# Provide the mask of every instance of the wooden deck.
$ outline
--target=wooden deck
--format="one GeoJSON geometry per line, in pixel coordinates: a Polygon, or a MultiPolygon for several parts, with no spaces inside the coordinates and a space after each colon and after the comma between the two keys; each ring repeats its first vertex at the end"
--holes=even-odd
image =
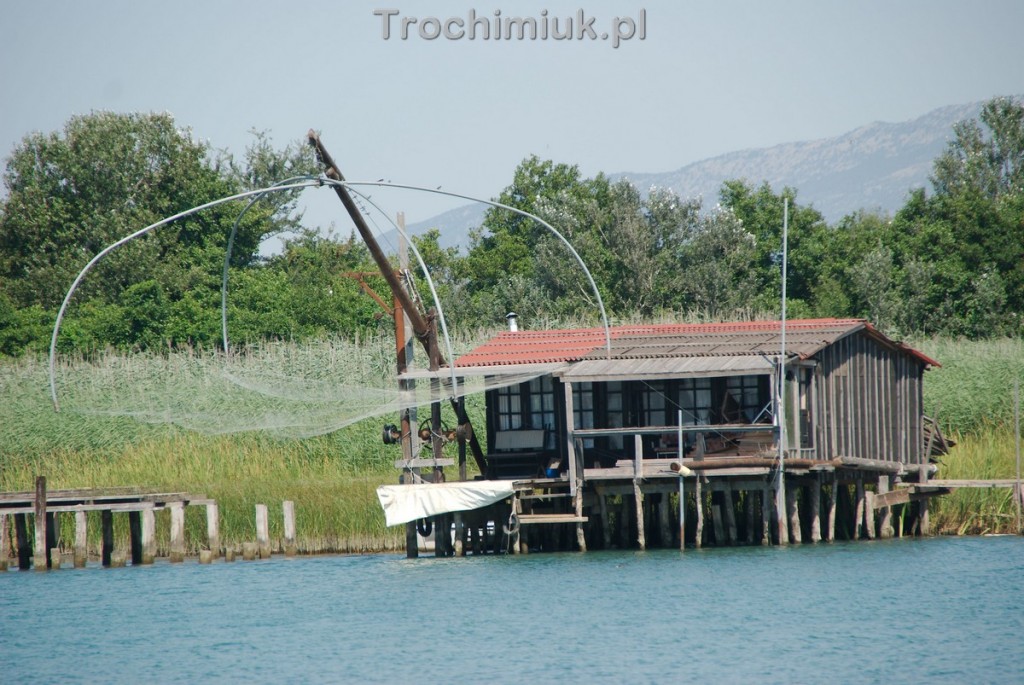
{"type": "Polygon", "coordinates": [[[104,566],[123,565],[126,556],[114,554],[113,513],[127,513],[129,517],[130,539],[130,557],[133,565],[152,563],[155,557],[155,511],[169,509],[171,516],[170,547],[170,561],[182,561],[185,554],[185,506],[206,506],[208,540],[211,550],[219,550],[219,519],[216,501],[199,494],[180,492],[156,492],[130,487],[89,489],[47,490],[45,477],[38,477],[36,491],[0,493],[0,570],[7,569],[8,516],[13,518],[19,568],[43,570],[60,567],[60,555],[51,553],[58,545],[61,514],[75,513],[74,564],[76,568],[85,566],[87,559],[87,524],[89,512],[100,512],[102,535],[102,562],[104,566]],[[28,520],[30,514],[33,518],[34,539],[30,542],[28,520]]]}

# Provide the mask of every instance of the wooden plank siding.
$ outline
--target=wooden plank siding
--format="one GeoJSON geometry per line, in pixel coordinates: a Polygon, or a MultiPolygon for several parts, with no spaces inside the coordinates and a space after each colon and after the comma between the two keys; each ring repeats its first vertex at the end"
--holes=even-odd
{"type": "Polygon", "coordinates": [[[843,338],[816,355],[821,367],[819,379],[822,402],[815,403],[818,413],[816,420],[821,422],[819,458],[852,457],[911,464],[921,463],[922,456],[921,433],[921,418],[923,365],[900,351],[883,346],[868,336],[858,333],[843,338]]]}

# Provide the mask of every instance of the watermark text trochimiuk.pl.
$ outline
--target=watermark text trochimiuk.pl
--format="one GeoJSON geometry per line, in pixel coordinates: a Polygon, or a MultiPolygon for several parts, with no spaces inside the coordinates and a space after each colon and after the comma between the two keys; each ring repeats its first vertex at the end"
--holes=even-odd
{"type": "Polygon", "coordinates": [[[462,41],[607,41],[616,49],[624,41],[637,40],[642,41],[646,39],[647,18],[645,9],[638,10],[635,16],[622,16],[603,21],[581,9],[570,15],[555,16],[544,9],[535,17],[505,16],[499,8],[490,13],[478,13],[472,8],[465,15],[440,18],[431,16],[419,17],[404,14],[397,8],[379,8],[372,11],[380,19],[382,40],[397,38],[404,41],[413,38],[429,41],[437,40],[462,41]]]}

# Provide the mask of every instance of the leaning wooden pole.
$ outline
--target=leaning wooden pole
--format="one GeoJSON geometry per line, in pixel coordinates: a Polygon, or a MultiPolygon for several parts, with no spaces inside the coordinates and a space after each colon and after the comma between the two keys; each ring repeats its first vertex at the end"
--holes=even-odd
{"type": "MultiPolygon", "coordinates": [[[[395,299],[406,313],[415,335],[427,351],[431,355],[430,326],[428,319],[418,308],[402,283],[352,198],[346,187],[335,184],[334,189],[367,247],[379,270],[392,292],[395,299]]],[[[345,178],[315,131],[310,129],[307,135],[308,140],[325,169],[326,176],[333,180],[344,182],[345,178]]],[[[485,473],[486,463],[481,446],[471,430],[469,440],[470,448],[481,471],[485,473]]],[[[456,399],[452,398],[451,402],[460,424],[469,424],[469,419],[465,412],[458,406],[456,399]]],[[[436,349],[436,359],[439,366],[444,363],[444,358],[436,349]]]]}

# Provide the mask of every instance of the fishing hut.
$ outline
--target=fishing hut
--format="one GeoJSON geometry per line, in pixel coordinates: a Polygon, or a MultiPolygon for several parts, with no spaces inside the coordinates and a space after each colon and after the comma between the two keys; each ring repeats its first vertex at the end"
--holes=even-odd
{"type": "MultiPolygon", "coordinates": [[[[814,319],[706,324],[636,325],[574,330],[524,331],[515,326],[454,361],[454,366],[403,374],[405,381],[438,377],[452,371],[460,377],[485,377],[486,443],[479,483],[491,493],[479,510],[461,512],[462,523],[453,527],[442,512],[433,523],[458,538],[450,548],[475,549],[473,535],[503,537],[494,547],[513,551],[790,543],[928,533],[927,498],[949,490],[927,485],[936,468],[930,458],[948,447],[936,425],[922,413],[923,373],[938,362],[884,335],[864,319],[814,319]]],[[[438,497],[439,485],[423,484],[411,500],[438,497]]],[[[415,501],[395,504],[423,514],[415,501]]]]}
{"type": "Polygon", "coordinates": [[[458,359],[445,361],[438,340],[438,312],[427,310],[409,291],[408,265],[393,268],[349,193],[343,175],[313,130],[308,140],[393,294],[399,390],[429,387],[430,417],[418,424],[411,403],[401,410],[399,423],[384,426],[383,440],[401,445],[400,484],[377,489],[389,525],[405,524],[407,556],[417,556],[421,538],[433,535],[436,555],[627,547],[790,543],[928,532],[927,498],[949,491],[927,483],[935,469],[930,456],[946,449],[937,425],[923,415],[922,382],[925,371],[938,363],[856,318],[698,324],[639,325],[570,330],[522,331],[510,314],[510,329],[458,359]],[[456,387],[471,378],[483,380],[486,410],[485,442],[472,425],[456,387]],[[458,478],[451,482],[444,471],[456,463],[442,452],[445,442],[458,441],[458,478]],[[411,362],[416,340],[426,349],[427,368],[414,368],[411,362]],[[450,402],[458,424],[451,430],[440,420],[443,402],[450,402]],[[468,479],[467,455],[471,453],[480,475],[468,479]]]}

